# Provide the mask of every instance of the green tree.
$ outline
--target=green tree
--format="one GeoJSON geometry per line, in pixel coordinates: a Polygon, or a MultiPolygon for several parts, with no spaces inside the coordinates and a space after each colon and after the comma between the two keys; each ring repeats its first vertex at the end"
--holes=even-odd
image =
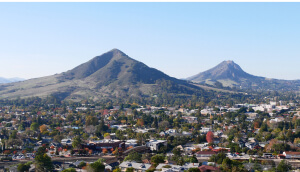
{"type": "Polygon", "coordinates": [[[13,130],[10,135],[9,138],[10,139],[16,139],[17,137],[17,130],[13,130]]]}
{"type": "Polygon", "coordinates": [[[134,168],[132,167],[128,168],[127,168],[125,172],[134,172],[134,168]]]}
{"type": "Polygon", "coordinates": [[[48,172],[53,170],[54,168],[53,164],[50,157],[45,153],[43,154],[39,153],[41,154],[37,154],[37,156],[35,158],[35,167],[37,172],[48,172]]]}
{"type": "Polygon", "coordinates": [[[198,160],[194,154],[193,156],[188,159],[188,162],[191,163],[198,163],[198,160]]]}
{"type": "Polygon", "coordinates": [[[182,152],[180,148],[174,148],[172,151],[172,153],[175,155],[173,156],[180,157],[182,152]]]}
{"type": "Polygon", "coordinates": [[[80,137],[81,136],[77,136],[73,138],[72,147],[75,148],[79,148],[82,142],[82,141],[80,137]]]}
{"type": "Polygon", "coordinates": [[[99,124],[100,125],[97,125],[95,134],[97,135],[95,136],[101,137],[105,132],[108,128],[108,127],[106,124],[105,126],[104,119],[105,118],[101,118],[101,120],[99,124]]]}
{"type": "Polygon", "coordinates": [[[86,166],[87,165],[85,161],[84,163],[83,161],[79,163],[78,168],[81,168],[86,166]]]}
{"type": "Polygon", "coordinates": [[[91,163],[88,167],[88,171],[91,172],[104,172],[105,170],[105,165],[103,163],[103,159],[99,158],[101,159],[99,159],[93,163],[91,163]]]}
{"type": "Polygon", "coordinates": [[[94,126],[98,124],[98,118],[93,116],[87,116],[86,119],[86,126],[93,125],[94,126]]]}
{"type": "Polygon", "coordinates": [[[278,152],[283,151],[288,151],[292,148],[289,147],[291,146],[285,143],[277,143],[279,144],[275,144],[271,147],[276,151],[278,152]]]}
{"type": "Polygon", "coordinates": [[[258,171],[262,171],[262,169],[260,165],[260,163],[259,165],[257,161],[256,161],[253,166],[253,170],[258,171]]]}
{"type": "Polygon", "coordinates": [[[18,128],[19,131],[24,131],[25,130],[25,126],[24,123],[21,123],[18,128]]]}
{"type": "Polygon", "coordinates": [[[223,161],[222,163],[222,167],[225,169],[230,169],[231,168],[232,162],[227,156],[223,161]]]}
{"type": "Polygon", "coordinates": [[[117,168],[112,171],[114,172],[121,172],[121,169],[119,168],[117,168]]]}
{"type": "Polygon", "coordinates": [[[39,127],[39,124],[35,122],[33,122],[30,127],[30,130],[35,131],[37,131],[39,127]]]}
{"type": "Polygon", "coordinates": [[[110,136],[110,133],[104,133],[103,137],[106,137],[110,136]]]}
{"type": "Polygon", "coordinates": [[[156,166],[160,163],[164,163],[165,157],[163,154],[158,154],[151,157],[151,162],[155,164],[153,165],[156,166]]]}
{"type": "Polygon", "coordinates": [[[124,160],[127,161],[132,161],[141,162],[142,160],[141,161],[142,155],[139,153],[135,152],[131,152],[127,155],[129,156],[126,156],[124,160]]]}
{"type": "Polygon", "coordinates": [[[154,117],[154,120],[151,126],[151,127],[156,128],[158,128],[158,122],[157,117],[154,117]]]}
{"type": "Polygon", "coordinates": [[[225,153],[220,153],[216,155],[212,155],[209,160],[209,162],[216,162],[218,164],[222,164],[223,161],[226,157],[225,153]]]}
{"type": "Polygon", "coordinates": [[[43,147],[39,147],[36,153],[36,156],[40,155],[44,155],[46,152],[46,147],[42,146],[43,147]]]}
{"type": "Polygon", "coordinates": [[[178,165],[182,166],[184,163],[185,162],[183,157],[179,157],[179,159],[178,157],[176,161],[177,165],[178,165]]]}
{"type": "Polygon", "coordinates": [[[76,172],[76,169],[72,168],[68,168],[66,169],[65,169],[61,172],[76,172]]]}
{"type": "Polygon", "coordinates": [[[19,164],[17,168],[18,172],[24,172],[29,170],[30,169],[30,165],[33,163],[30,161],[26,163],[23,163],[19,164]]]}
{"type": "Polygon", "coordinates": [[[278,172],[286,172],[292,169],[292,166],[290,164],[289,165],[287,161],[283,160],[278,164],[278,165],[276,169],[278,172]]]}
{"type": "Polygon", "coordinates": [[[266,123],[263,123],[261,126],[260,130],[258,131],[261,132],[268,131],[268,127],[266,123]]]}

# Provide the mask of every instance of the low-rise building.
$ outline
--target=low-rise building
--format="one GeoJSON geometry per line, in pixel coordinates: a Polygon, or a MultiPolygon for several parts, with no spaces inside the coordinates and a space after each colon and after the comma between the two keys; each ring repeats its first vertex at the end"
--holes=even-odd
{"type": "Polygon", "coordinates": [[[72,144],[72,140],[70,139],[62,139],[61,142],[62,145],[65,146],[71,146],[72,144]]]}
{"type": "Polygon", "coordinates": [[[166,164],[161,164],[163,163],[159,164],[156,168],[156,171],[171,172],[184,172],[184,171],[189,169],[192,168],[197,168],[199,167],[199,163],[187,163],[181,166],[180,165],[166,164]]]}
{"type": "Polygon", "coordinates": [[[211,157],[212,155],[216,155],[217,153],[213,151],[198,151],[196,154],[197,157],[211,157]]]}
{"type": "Polygon", "coordinates": [[[206,133],[212,130],[211,129],[211,128],[206,127],[202,127],[200,131],[200,133],[206,133]]]}
{"type": "Polygon", "coordinates": [[[127,161],[123,161],[119,166],[121,170],[121,172],[125,172],[127,168],[133,168],[134,170],[134,172],[144,172],[150,168],[151,166],[151,164],[139,163],[127,161]]]}
{"type": "Polygon", "coordinates": [[[221,172],[221,170],[217,167],[215,167],[207,165],[203,165],[199,167],[199,170],[202,172],[221,172]]]}
{"type": "Polygon", "coordinates": [[[126,140],[125,145],[126,148],[131,146],[134,147],[138,146],[137,140],[135,139],[129,139],[131,140],[126,140]]]}
{"type": "Polygon", "coordinates": [[[150,140],[150,141],[146,143],[146,146],[150,148],[151,151],[158,151],[160,147],[165,146],[167,146],[167,140],[150,140]]]}
{"type": "Polygon", "coordinates": [[[300,152],[295,152],[285,151],[287,152],[283,152],[283,154],[286,158],[287,159],[299,159],[300,157],[300,152]]]}

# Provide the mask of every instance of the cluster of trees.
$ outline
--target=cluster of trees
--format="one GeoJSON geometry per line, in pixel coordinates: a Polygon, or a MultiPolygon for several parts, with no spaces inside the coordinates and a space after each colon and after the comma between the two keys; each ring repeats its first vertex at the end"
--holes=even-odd
{"type": "Polygon", "coordinates": [[[172,152],[174,154],[171,159],[171,160],[176,162],[178,165],[182,165],[186,163],[198,163],[198,160],[195,155],[194,155],[190,157],[186,155],[187,156],[183,156],[182,154],[183,152],[179,147],[178,149],[177,147],[173,149],[172,152]]]}

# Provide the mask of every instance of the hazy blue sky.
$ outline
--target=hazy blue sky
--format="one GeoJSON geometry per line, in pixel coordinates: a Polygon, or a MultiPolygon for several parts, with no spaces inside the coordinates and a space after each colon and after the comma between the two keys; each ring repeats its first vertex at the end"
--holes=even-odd
{"type": "Polygon", "coordinates": [[[158,69],[173,77],[182,78],[188,77],[213,67],[224,60],[233,60],[247,72],[255,75],[283,79],[300,79],[300,3],[173,3],[99,3],[0,3],[0,56],[1,60],[0,77],[15,77],[32,78],[50,75],[68,70],[114,48],[118,48],[131,57],[146,64],[151,67],[158,69]]]}

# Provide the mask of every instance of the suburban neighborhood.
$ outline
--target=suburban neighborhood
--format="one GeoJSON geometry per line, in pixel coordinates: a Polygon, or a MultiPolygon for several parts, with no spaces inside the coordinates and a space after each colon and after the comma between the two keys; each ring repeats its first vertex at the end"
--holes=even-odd
{"type": "Polygon", "coordinates": [[[41,167],[36,164],[37,158],[41,153],[50,158],[41,158],[41,165],[47,160],[53,165],[47,170],[64,171],[68,170],[83,171],[93,171],[93,164],[102,164],[101,168],[106,171],[139,172],[161,171],[172,172],[197,171],[270,171],[280,168],[300,169],[300,110],[297,103],[271,101],[267,104],[237,104],[233,106],[222,106],[206,107],[202,109],[193,109],[179,106],[173,107],[140,106],[136,104],[129,104],[118,106],[98,106],[93,104],[83,103],[68,106],[51,104],[43,106],[34,105],[26,107],[16,106],[4,106],[0,107],[1,125],[1,141],[2,161],[7,162],[0,165],[1,170],[18,171],[34,171],[41,167]]]}

